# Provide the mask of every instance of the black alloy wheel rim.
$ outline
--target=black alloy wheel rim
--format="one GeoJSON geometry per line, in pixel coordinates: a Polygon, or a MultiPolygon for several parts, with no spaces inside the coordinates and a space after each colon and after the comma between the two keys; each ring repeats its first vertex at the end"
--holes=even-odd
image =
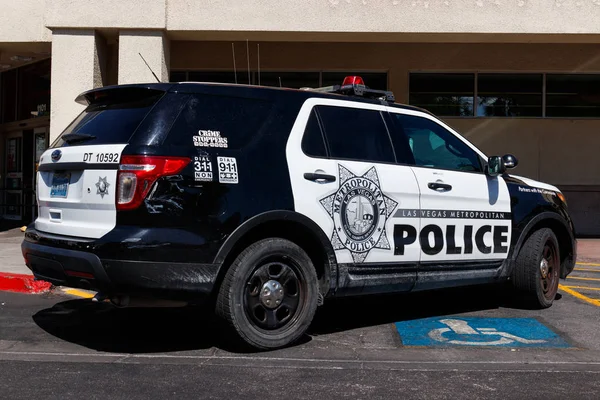
{"type": "Polygon", "coordinates": [[[298,267],[288,259],[280,258],[261,263],[253,272],[245,284],[244,298],[245,312],[248,318],[256,327],[268,331],[275,331],[290,325],[295,321],[300,313],[305,296],[303,282],[299,279],[300,273],[298,267]]]}
{"type": "Polygon", "coordinates": [[[556,294],[557,282],[558,282],[559,264],[558,253],[554,244],[549,239],[544,246],[540,263],[540,274],[541,284],[544,296],[547,300],[552,300],[556,294]]]}

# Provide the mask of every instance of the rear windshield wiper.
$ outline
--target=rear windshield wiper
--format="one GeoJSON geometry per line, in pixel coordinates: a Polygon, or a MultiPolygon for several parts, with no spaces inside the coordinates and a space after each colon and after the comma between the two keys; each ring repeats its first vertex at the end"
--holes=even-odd
{"type": "Polygon", "coordinates": [[[62,136],[62,140],[69,144],[76,143],[74,142],[79,142],[91,140],[96,138],[96,136],[88,134],[82,133],[69,133],[71,134],[66,134],[62,136]]]}

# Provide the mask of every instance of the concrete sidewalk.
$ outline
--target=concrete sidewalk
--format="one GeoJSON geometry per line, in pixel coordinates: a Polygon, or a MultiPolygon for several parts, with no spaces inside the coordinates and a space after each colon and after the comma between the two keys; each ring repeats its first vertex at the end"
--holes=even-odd
{"type": "Polygon", "coordinates": [[[31,271],[26,266],[21,251],[21,243],[25,234],[19,230],[21,229],[12,229],[4,232],[0,232],[0,272],[4,273],[4,272],[16,274],[31,274],[31,271]]]}

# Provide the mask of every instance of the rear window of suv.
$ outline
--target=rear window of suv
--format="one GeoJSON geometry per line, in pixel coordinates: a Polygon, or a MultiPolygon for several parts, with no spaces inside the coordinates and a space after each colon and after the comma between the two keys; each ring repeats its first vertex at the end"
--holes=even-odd
{"type": "Polygon", "coordinates": [[[99,92],[99,99],[90,104],[63,132],[50,147],[57,147],[85,145],[123,144],[128,143],[135,131],[155,105],[165,93],[163,91],[143,89],[116,89],[106,92],[99,92]]]}

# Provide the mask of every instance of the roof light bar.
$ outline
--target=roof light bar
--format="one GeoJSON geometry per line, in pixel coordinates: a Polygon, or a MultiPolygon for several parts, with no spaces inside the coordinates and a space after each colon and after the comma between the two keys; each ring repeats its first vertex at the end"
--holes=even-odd
{"type": "Polygon", "coordinates": [[[377,90],[371,89],[366,86],[362,77],[358,76],[347,76],[341,85],[336,85],[318,88],[301,88],[304,90],[313,91],[323,93],[332,93],[369,98],[377,98],[389,102],[395,102],[394,94],[390,91],[377,90]]]}

